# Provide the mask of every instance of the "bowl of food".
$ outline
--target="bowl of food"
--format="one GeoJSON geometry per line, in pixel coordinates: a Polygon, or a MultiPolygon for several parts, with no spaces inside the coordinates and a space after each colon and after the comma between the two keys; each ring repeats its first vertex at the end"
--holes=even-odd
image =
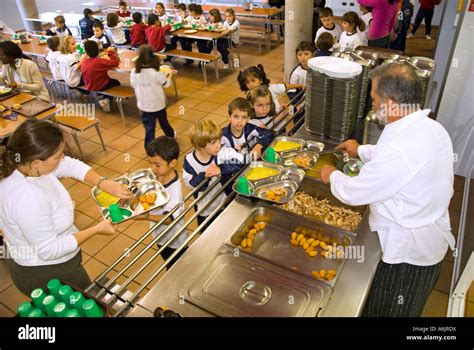
{"type": "Polygon", "coordinates": [[[12,92],[12,88],[3,86],[0,86],[0,96],[5,96],[12,92]]]}

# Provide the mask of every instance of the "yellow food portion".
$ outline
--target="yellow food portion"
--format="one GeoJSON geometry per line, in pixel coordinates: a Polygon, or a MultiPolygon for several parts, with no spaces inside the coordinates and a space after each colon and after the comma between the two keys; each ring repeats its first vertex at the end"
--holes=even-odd
{"type": "Polygon", "coordinates": [[[323,269],[319,270],[321,271],[312,271],[312,275],[317,279],[324,279],[329,281],[333,279],[336,275],[338,273],[334,270],[329,270],[327,271],[323,269]]]}
{"type": "Polygon", "coordinates": [[[278,141],[273,147],[276,152],[283,152],[295,149],[301,148],[301,144],[295,142],[287,141],[278,141]]]}
{"type": "Polygon", "coordinates": [[[112,195],[104,191],[102,191],[97,194],[96,198],[99,203],[102,207],[109,207],[110,205],[115,204],[119,202],[120,198],[112,195]]]}
{"type": "Polygon", "coordinates": [[[270,177],[275,176],[280,174],[280,171],[274,169],[263,167],[258,167],[250,170],[250,171],[246,176],[248,180],[254,181],[270,177]]]}
{"type": "Polygon", "coordinates": [[[153,192],[151,192],[140,196],[139,199],[140,203],[145,211],[146,210],[147,210],[154,206],[157,198],[157,194],[153,192]]]}
{"type": "Polygon", "coordinates": [[[282,188],[277,188],[270,190],[264,194],[266,199],[278,202],[280,202],[282,197],[287,195],[287,191],[285,188],[281,187],[282,188]]]}
{"type": "Polygon", "coordinates": [[[256,222],[246,231],[240,243],[240,247],[248,251],[251,251],[255,237],[255,236],[265,228],[266,224],[265,222],[256,222]]]}
{"type": "Polygon", "coordinates": [[[332,154],[325,154],[321,155],[316,163],[312,168],[307,171],[307,175],[313,177],[317,179],[320,179],[320,175],[321,168],[325,165],[336,166],[337,162],[337,157],[332,154]]]}

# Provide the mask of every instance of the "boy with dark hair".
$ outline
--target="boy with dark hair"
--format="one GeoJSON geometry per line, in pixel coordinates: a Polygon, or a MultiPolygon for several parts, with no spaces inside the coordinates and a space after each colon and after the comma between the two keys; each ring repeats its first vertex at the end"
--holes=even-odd
{"type": "Polygon", "coordinates": [[[259,158],[263,150],[272,142],[274,135],[270,130],[261,128],[247,122],[250,120],[253,110],[249,102],[245,98],[239,97],[232,100],[228,106],[228,114],[230,118],[230,124],[222,129],[222,138],[221,143],[225,146],[233,148],[239,151],[243,151],[243,145],[246,144],[245,148],[255,153],[255,159],[259,158]]]}
{"type": "MultiPolygon", "coordinates": [[[[110,47],[107,51],[108,59],[98,57],[99,53],[99,49],[98,45],[95,41],[89,40],[84,43],[85,52],[88,57],[82,61],[81,68],[82,76],[87,90],[92,91],[102,91],[120,85],[119,81],[108,76],[108,71],[118,66],[119,62],[115,54],[115,49],[110,47]]],[[[110,101],[107,97],[98,102],[105,112],[110,112],[110,101]]]]}
{"type": "MultiPolygon", "coordinates": [[[[298,44],[295,50],[297,58],[299,63],[292,71],[290,75],[289,84],[306,84],[306,80],[308,65],[308,60],[313,57],[315,47],[313,43],[308,41],[303,41],[298,44]]],[[[301,87],[300,89],[292,89],[287,92],[288,97],[291,101],[302,91],[301,87]]],[[[295,105],[299,100],[297,101],[293,101],[295,105]]]]}
{"type": "Polygon", "coordinates": [[[138,12],[136,12],[132,14],[132,18],[135,24],[132,26],[131,31],[131,42],[132,46],[136,48],[145,43],[146,39],[145,31],[147,27],[142,21],[142,14],[138,12]]]}
{"type": "Polygon", "coordinates": [[[331,49],[332,49],[335,43],[333,35],[331,33],[325,32],[320,35],[317,40],[316,45],[316,52],[315,56],[317,57],[326,56],[330,56],[332,53],[331,49]]]}
{"type": "Polygon", "coordinates": [[[100,24],[99,20],[94,18],[93,16],[93,12],[91,9],[87,8],[83,10],[84,18],[79,21],[79,25],[81,34],[81,39],[87,39],[93,36],[94,34],[93,27],[94,23],[99,22],[100,24]]]}
{"type": "Polygon", "coordinates": [[[130,17],[131,15],[130,11],[127,10],[127,3],[124,1],[120,1],[119,4],[119,10],[117,11],[116,12],[117,15],[122,18],[130,17]]]}
{"type": "Polygon", "coordinates": [[[110,47],[111,46],[111,42],[108,36],[105,34],[104,29],[104,25],[99,21],[98,21],[93,24],[93,31],[94,35],[88,39],[97,42],[99,46],[99,50],[102,49],[106,49],[110,47]]]}
{"type": "MultiPolygon", "coordinates": [[[[146,220],[150,221],[150,229],[156,223],[162,220],[165,215],[169,213],[172,209],[179,205],[179,208],[161,225],[153,231],[152,235],[155,239],[161,233],[184,211],[183,194],[181,182],[175,169],[178,163],[178,159],[180,151],[177,141],[171,137],[161,136],[150,142],[147,146],[146,151],[148,159],[151,165],[151,169],[160,183],[164,186],[171,199],[164,206],[134,218],[140,220],[146,220]]],[[[187,240],[187,231],[185,230],[174,239],[161,253],[162,258],[166,260],[187,240]]],[[[163,236],[157,242],[158,248],[160,248],[170,240],[184,224],[184,218],[177,223],[163,236]]],[[[167,266],[167,270],[176,262],[186,249],[184,249],[175,256],[167,266]]]]}
{"type": "Polygon", "coordinates": [[[46,35],[50,36],[54,36],[56,35],[60,38],[61,38],[67,35],[71,35],[72,37],[72,33],[70,30],[66,25],[64,16],[60,15],[54,18],[55,26],[54,26],[46,31],[46,35]]]}
{"type": "Polygon", "coordinates": [[[154,52],[164,52],[166,48],[166,44],[165,39],[166,33],[170,31],[172,27],[169,24],[162,26],[157,15],[152,13],[148,17],[148,27],[145,31],[146,37],[148,44],[152,47],[154,52]]]}
{"type": "Polygon", "coordinates": [[[55,80],[63,80],[59,66],[58,61],[58,56],[61,54],[59,50],[60,40],[58,36],[53,36],[47,39],[47,43],[49,51],[45,58],[48,63],[49,68],[55,80]]]}
{"type": "Polygon", "coordinates": [[[342,33],[342,29],[339,25],[334,23],[333,11],[328,6],[324,8],[319,11],[320,16],[320,20],[322,25],[318,30],[316,34],[314,42],[316,43],[319,36],[324,32],[328,32],[332,34],[336,42],[338,42],[339,38],[342,33]]]}

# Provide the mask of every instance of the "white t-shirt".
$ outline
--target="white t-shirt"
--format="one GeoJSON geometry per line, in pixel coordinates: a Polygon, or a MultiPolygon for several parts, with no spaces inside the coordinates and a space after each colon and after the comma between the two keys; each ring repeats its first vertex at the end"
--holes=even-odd
{"type": "Polygon", "coordinates": [[[138,109],[145,112],[156,112],[166,108],[166,97],[163,89],[170,86],[170,80],[164,73],[160,72],[153,68],[143,68],[140,73],[136,73],[135,69],[132,70],[130,77],[130,85],[134,88],[137,101],[138,109]]]}
{"type": "Polygon", "coordinates": [[[60,54],[61,54],[60,51],[52,51],[50,50],[46,56],[46,60],[48,63],[51,72],[55,80],[63,80],[60,69],[57,59],[60,54]]]}
{"type": "Polygon", "coordinates": [[[163,26],[167,24],[168,24],[168,18],[169,18],[166,13],[160,16],[157,13],[160,23],[161,21],[161,25],[163,26]]]}
{"type": "Polygon", "coordinates": [[[329,29],[323,26],[320,27],[317,32],[315,38],[315,46],[319,35],[320,35],[325,32],[328,32],[332,34],[335,40],[334,42],[337,43],[339,40],[342,31],[341,27],[337,24],[334,23],[334,27],[331,29],[329,29]]]}
{"type": "MultiPolygon", "coordinates": [[[[172,215],[173,220],[177,217],[184,211],[183,194],[181,182],[177,173],[175,173],[175,178],[167,184],[163,184],[170,197],[170,199],[166,205],[150,212],[151,215],[165,215],[178,205],[180,205],[179,208],[172,215]]],[[[157,243],[161,246],[171,239],[177,232],[180,229],[184,226],[184,218],[173,226],[171,230],[164,235],[157,243]]],[[[168,247],[173,249],[177,249],[184,243],[187,238],[187,232],[185,229],[168,247]]],[[[154,238],[158,236],[158,234],[168,227],[167,225],[161,225],[151,234],[154,238]]],[[[150,229],[156,223],[150,222],[150,229]]]]}
{"type": "Polygon", "coordinates": [[[59,264],[67,261],[74,257],[80,249],[73,234],[79,231],[74,225],[74,203],[68,191],[58,178],[69,177],[83,181],[90,167],[81,161],[66,156],[51,173],[37,177],[26,177],[17,170],[11,175],[0,182],[0,225],[10,254],[20,253],[24,254],[11,256],[16,263],[23,266],[39,266],[59,264]]]}
{"type": "Polygon", "coordinates": [[[80,84],[81,78],[81,73],[80,69],[77,69],[79,61],[78,57],[74,54],[61,54],[57,56],[57,60],[61,76],[68,86],[72,87],[76,87],[80,84]]]}
{"type": "Polygon", "coordinates": [[[344,48],[349,48],[354,49],[359,46],[368,44],[364,42],[363,34],[360,34],[362,33],[356,31],[355,33],[350,34],[347,32],[343,32],[340,37],[339,41],[338,46],[344,48]]]}
{"type": "Polygon", "coordinates": [[[108,31],[110,32],[110,37],[113,43],[119,45],[125,44],[127,42],[124,31],[122,30],[123,24],[124,23],[120,22],[114,27],[108,27],[108,31]]]}
{"type": "Polygon", "coordinates": [[[224,20],[223,26],[226,30],[230,30],[231,32],[230,37],[232,41],[234,44],[238,44],[240,39],[240,24],[238,20],[236,20],[231,24],[226,20],[225,22],[224,20]]]}
{"type": "MultiPolygon", "coordinates": [[[[300,64],[294,68],[290,75],[290,78],[289,83],[292,84],[306,84],[307,70],[303,68],[300,64]]],[[[296,92],[296,89],[291,89],[293,90],[289,90],[289,92],[296,92]]]]}
{"type": "Polygon", "coordinates": [[[278,96],[287,92],[286,85],[282,83],[278,84],[269,84],[268,88],[272,95],[272,98],[275,105],[275,110],[277,114],[281,111],[281,107],[279,102],[278,100],[278,96]]]}

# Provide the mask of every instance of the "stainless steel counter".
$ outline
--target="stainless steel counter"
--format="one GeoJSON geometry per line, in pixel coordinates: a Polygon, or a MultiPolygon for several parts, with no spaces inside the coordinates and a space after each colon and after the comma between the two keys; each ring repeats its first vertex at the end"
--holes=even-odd
{"type": "MultiPolygon", "coordinates": [[[[245,221],[256,207],[259,202],[238,196],[211,225],[199,239],[195,242],[169,271],[150,290],[137,306],[128,313],[127,317],[152,316],[154,309],[159,306],[164,306],[186,317],[201,317],[212,316],[214,315],[184,300],[187,295],[186,288],[201,272],[206,265],[210,263],[223,244],[245,221]]],[[[316,316],[323,317],[352,316],[360,316],[372,282],[376,269],[381,257],[381,249],[377,234],[370,231],[368,224],[368,210],[364,215],[353,246],[361,250],[363,259],[347,259],[343,265],[329,296],[329,300],[316,316]]],[[[316,136],[301,129],[295,136],[310,140],[321,140],[316,136]]],[[[332,148],[336,145],[325,141],[326,148],[332,148]]],[[[295,218],[295,225],[299,221],[295,218]]]]}

